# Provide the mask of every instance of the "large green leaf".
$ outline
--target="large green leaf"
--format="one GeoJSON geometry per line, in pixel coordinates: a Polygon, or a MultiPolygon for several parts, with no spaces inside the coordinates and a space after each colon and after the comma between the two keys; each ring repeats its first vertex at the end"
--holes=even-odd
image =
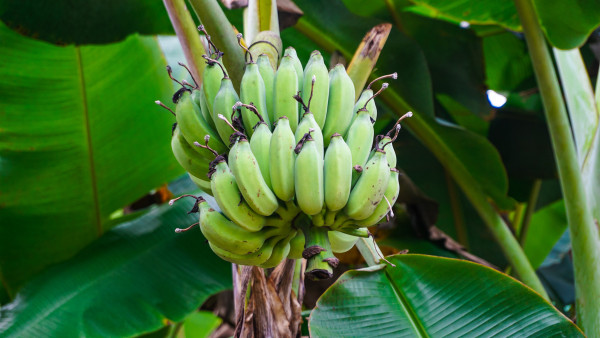
{"type": "Polygon", "coordinates": [[[9,294],[13,295],[24,281],[47,265],[66,259],[108,230],[111,213],[136,200],[152,189],[170,180],[182,171],[170,153],[170,129],[173,117],[152,102],[157,99],[168,102],[172,87],[165,73],[165,64],[155,39],[133,36],[120,43],[102,46],[60,47],[21,36],[0,23],[0,94],[0,220],[0,277],[9,294]]]}
{"type": "Polygon", "coordinates": [[[17,295],[14,301],[2,307],[0,314],[0,337],[33,337],[38,336],[71,337],[129,336],[156,330],[164,325],[164,319],[179,321],[195,310],[211,295],[231,286],[231,265],[214,255],[198,229],[180,234],[173,233],[176,227],[184,227],[197,221],[197,214],[187,215],[193,204],[193,199],[178,201],[174,206],[164,205],[157,207],[138,219],[118,226],[70,260],[48,269],[29,282],[17,295]]]}
{"type": "Polygon", "coordinates": [[[416,13],[453,22],[458,24],[465,21],[471,24],[484,25],[494,25],[498,24],[508,29],[515,31],[521,29],[514,2],[510,0],[504,0],[500,1],[494,0],[481,1],[463,0],[411,0],[416,6],[409,9],[416,13]]]}
{"type": "Polygon", "coordinates": [[[400,255],[388,258],[396,267],[373,267],[369,269],[349,271],[340,277],[337,282],[321,296],[309,319],[310,334],[314,337],[354,336],[373,337],[437,337],[494,336],[530,336],[547,337],[551,336],[582,337],[581,331],[551,305],[533,291],[513,279],[494,270],[476,264],[458,260],[417,255],[400,255]]]}
{"type": "Polygon", "coordinates": [[[533,0],[542,27],[550,43],[554,46],[561,49],[570,49],[579,47],[583,45],[594,29],[600,26],[600,2],[592,0],[563,0],[559,1],[549,0],[533,0]]]}
{"type": "Polygon", "coordinates": [[[498,91],[510,91],[522,88],[527,89],[535,86],[531,61],[524,40],[519,38],[514,34],[510,32],[504,32],[504,33],[487,36],[482,39],[485,61],[486,85],[491,89],[498,91]]]}
{"type": "Polygon", "coordinates": [[[46,41],[58,44],[77,44],[108,43],[123,40],[128,34],[136,33],[152,35],[161,34],[172,34],[173,30],[162,1],[158,0],[99,0],[77,1],[61,0],[47,1],[25,0],[2,0],[0,4],[0,19],[9,26],[22,34],[46,41]]]}

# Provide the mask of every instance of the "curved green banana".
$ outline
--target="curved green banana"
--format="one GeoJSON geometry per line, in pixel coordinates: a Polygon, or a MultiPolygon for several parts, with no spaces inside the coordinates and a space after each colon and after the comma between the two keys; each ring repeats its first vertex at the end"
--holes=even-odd
{"type": "Polygon", "coordinates": [[[349,217],[355,220],[363,220],[369,217],[383,198],[390,176],[390,170],[385,153],[378,149],[373,156],[364,167],[363,172],[352,190],[344,211],[349,217]]]}
{"type": "Polygon", "coordinates": [[[266,183],[262,176],[258,162],[251,149],[248,140],[242,137],[235,144],[230,150],[228,157],[231,170],[235,176],[240,190],[246,201],[251,208],[260,215],[267,216],[271,215],[279,206],[278,202],[276,197],[266,183]]]}
{"type": "Polygon", "coordinates": [[[305,237],[303,231],[297,231],[296,236],[291,239],[290,244],[290,251],[288,255],[288,258],[293,259],[301,259],[305,244],[305,237]]]}
{"type": "Polygon", "coordinates": [[[353,111],[354,112],[352,122],[357,117],[357,113],[361,108],[365,107],[366,102],[366,109],[371,117],[375,122],[377,119],[377,109],[374,100],[369,100],[374,94],[373,89],[365,89],[361,94],[354,106],[353,111]]]}
{"type": "Polygon", "coordinates": [[[270,149],[269,168],[273,191],[278,198],[286,202],[292,200],[295,194],[295,189],[294,172],[296,156],[294,150],[296,144],[294,134],[291,129],[287,117],[283,117],[278,120],[271,139],[270,149]]]}
{"type": "Polygon", "coordinates": [[[206,179],[209,168],[209,161],[199,156],[195,149],[192,148],[187,142],[181,133],[178,125],[175,129],[171,141],[171,145],[174,156],[181,166],[188,172],[198,178],[209,181],[206,179]]]}
{"type": "MultiPolygon", "coordinates": [[[[258,67],[257,63],[246,63],[246,69],[242,78],[240,88],[240,98],[242,102],[253,105],[261,116],[266,124],[270,126],[266,96],[266,88],[258,67]]],[[[244,127],[247,135],[252,136],[254,128],[259,121],[258,116],[253,112],[247,108],[242,108],[241,112],[244,127]]]]}
{"type": "MultiPolygon", "coordinates": [[[[352,167],[359,166],[363,167],[369,158],[372,142],[373,144],[374,131],[370,116],[367,111],[361,110],[356,114],[358,115],[350,127],[346,136],[346,142],[352,154],[352,167]]],[[[353,171],[352,183],[354,184],[360,175],[357,171],[353,171]]]]}
{"type": "Polygon", "coordinates": [[[296,50],[292,47],[291,46],[286,48],[284,52],[284,56],[288,56],[292,58],[293,60],[293,65],[295,69],[297,74],[297,78],[298,88],[302,88],[303,84],[303,75],[304,73],[301,61],[298,58],[296,50]]]}
{"type": "Polygon", "coordinates": [[[271,183],[270,166],[270,146],[272,137],[272,133],[266,123],[261,122],[257,126],[250,140],[250,147],[258,163],[262,176],[266,183],[269,188],[273,187],[271,183]]]}
{"type": "Polygon", "coordinates": [[[188,174],[188,175],[193,182],[203,191],[212,196],[213,196],[213,193],[211,187],[210,181],[204,180],[193,175],[189,173],[188,174]]]}
{"type": "Polygon", "coordinates": [[[363,220],[353,222],[358,226],[365,227],[369,227],[374,225],[380,222],[391,210],[391,206],[393,206],[397,199],[399,194],[400,189],[399,182],[399,173],[397,169],[393,168],[392,167],[388,184],[384,194],[386,201],[382,200],[377,206],[371,216],[363,220]]]}
{"type": "Polygon", "coordinates": [[[315,215],[320,213],[323,208],[324,202],[323,175],[323,158],[318,149],[315,141],[308,137],[304,143],[296,159],[294,172],[296,196],[296,201],[301,210],[308,215],[315,215]]]}
{"type": "Polygon", "coordinates": [[[359,238],[354,236],[349,235],[336,231],[329,231],[328,234],[329,239],[332,251],[335,253],[343,253],[349,251],[355,245],[359,238]]]}
{"type": "MultiPolygon", "coordinates": [[[[202,117],[200,112],[194,109],[194,104],[190,93],[185,91],[180,98],[176,107],[176,118],[179,130],[189,145],[193,145],[194,142],[204,143],[206,134],[210,136],[208,144],[211,148],[220,153],[226,151],[227,147],[220,141],[219,134],[214,130],[210,126],[202,117]]],[[[206,149],[197,147],[191,148],[198,154],[209,161],[213,159],[214,155],[206,149]]]]}
{"type": "Polygon", "coordinates": [[[276,73],[274,82],[273,113],[275,121],[284,116],[288,118],[290,127],[294,133],[298,125],[298,115],[299,111],[298,107],[298,103],[294,98],[299,89],[298,87],[296,71],[293,64],[293,59],[289,56],[284,56],[276,73]]]}
{"type": "Polygon", "coordinates": [[[314,115],[315,120],[321,129],[323,128],[326,118],[329,93],[329,73],[322,56],[319,51],[313,51],[311,55],[308,63],[304,70],[304,74],[302,92],[301,96],[303,101],[314,115]],[[311,94],[312,82],[314,76],[315,78],[314,88],[312,91],[312,98],[310,98],[311,94]]]}
{"type": "Polygon", "coordinates": [[[352,179],[352,155],[350,149],[343,139],[340,134],[335,133],[331,138],[331,142],[326,152],[324,162],[324,185],[325,201],[328,211],[336,211],[342,209],[346,204],[350,195],[352,179]]]}
{"type": "Polygon", "coordinates": [[[271,256],[276,245],[284,236],[282,235],[269,238],[260,249],[253,253],[249,254],[241,255],[232,253],[227,250],[220,247],[209,241],[209,244],[213,252],[218,256],[224,260],[234,263],[242,265],[255,266],[262,264],[268,260],[271,256]]]}
{"type": "Polygon", "coordinates": [[[329,143],[331,136],[335,133],[345,135],[352,121],[354,114],[352,114],[354,104],[355,92],[354,85],[351,78],[348,75],[344,66],[338,63],[329,73],[329,94],[325,124],[323,128],[323,135],[326,147],[329,143]]]}
{"type": "Polygon", "coordinates": [[[205,200],[200,200],[198,204],[200,211],[200,227],[203,234],[208,241],[232,253],[242,255],[256,252],[261,248],[266,240],[276,235],[287,234],[288,229],[282,228],[263,228],[262,230],[254,232],[248,231],[229,220],[221,213],[211,208],[205,200]]]}
{"type": "Polygon", "coordinates": [[[214,121],[219,135],[225,144],[229,143],[230,136],[234,132],[226,122],[219,118],[219,114],[223,116],[231,123],[232,119],[232,107],[240,100],[233,86],[231,79],[227,77],[223,77],[220,88],[214,100],[212,115],[214,121]]]}
{"type": "MultiPolygon", "coordinates": [[[[258,56],[257,64],[259,71],[263,80],[265,88],[265,95],[267,106],[267,110],[268,120],[273,124],[276,120],[274,116],[273,99],[275,72],[270,62],[268,55],[262,54],[258,56]]],[[[271,123],[268,127],[272,128],[271,123]]]]}
{"type": "Polygon", "coordinates": [[[320,128],[316,122],[313,115],[310,111],[302,115],[303,116],[297,128],[295,134],[295,139],[297,144],[305,134],[311,131],[311,136],[316,143],[317,147],[320,151],[322,158],[324,154],[324,144],[323,135],[320,128]]]}
{"type": "Polygon", "coordinates": [[[272,268],[276,266],[283,260],[287,257],[291,249],[290,241],[296,234],[296,230],[292,230],[289,235],[285,238],[280,240],[276,245],[273,250],[271,255],[268,260],[263,263],[257,265],[262,268],[272,268]]]}
{"type": "Polygon", "coordinates": [[[213,63],[209,61],[206,66],[202,75],[203,79],[202,85],[203,91],[205,95],[205,101],[210,113],[213,118],[214,122],[217,122],[214,119],[213,108],[213,104],[216,96],[221,86],[221,82],[225,75],[223,71],[217,63],[213,63]]]}
{"type": "Polygon", "coordinates": [[[203,85],[201,85],[199,90],[193,90],[192,95],[192,99],[195,104],[200,112],[202,117],[206,123],[208,123],[213,130],[216,128],[206,101],[205,95],[203,91],[203,85]]]}
{"type": "Polygon", "coordinates": [[[261,230],[265,225],[266,221],[265,217],[260,215],[253,211],[243,199],[237,184],[235,177],[226,163],[224,158],[220,157],[220,161],[217,163],[211,176],[210,185],[211,189],[214,193],[214,197],[222,212],[232,221],[241,227],[249,231],[253,232],[261,230]]]}

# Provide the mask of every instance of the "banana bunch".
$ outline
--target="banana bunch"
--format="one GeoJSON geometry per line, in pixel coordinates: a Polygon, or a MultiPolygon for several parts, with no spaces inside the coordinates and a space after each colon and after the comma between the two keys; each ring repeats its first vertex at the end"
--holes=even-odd
{"type": "Polygon", "coordinates": [[[385,82],[376,93],[370,87],[381,78],[397,78],[395,73],[373,80],[355,103],[355,87],[342,64],[328,70],[319,51],[314,51],[304,68],[292,46],[286,49],[277,69],[273,68],[267,56],[262,54],[255,61],[250,52],[238,94],[219,59],[222,55],[210,41],[209,55],[203,55],[207,62],[201,86],[177,81],[181,86],[174,96],[176,123],[173,128],[172,149],[176,159],[201,189],[213,196],[221,211],[215,210],[200,196],[193,210],[199,212],[199,226],[213,251],[222,259],[238,264],[259,266],[265,268],[273,267],[286,258],[307,258],[307,276],[314,279],[329,278],[338,261],[333,254],[351,249],[360,237],[369,237],[367,227],[375,225],[390,214],[399,192],[398,172],[392,143],[398,135],[401,118],[387,134],[375,136],[373,127],[377,114],[374,98],[388,86],[385,82]]]}

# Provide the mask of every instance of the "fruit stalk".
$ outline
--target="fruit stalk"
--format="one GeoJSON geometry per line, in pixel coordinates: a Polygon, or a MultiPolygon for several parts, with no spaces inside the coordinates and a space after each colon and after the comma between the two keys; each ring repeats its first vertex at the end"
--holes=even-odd
{"type": "Polygon", "coordinates": [[[320,227],[312,226],[309,220],[306,220],[301,228],[305,235],[306,240],[305,248],[302,255],[307,261],[305,276],[313,280],[318,280],[331,278],[333,275],[333,269],[339,264],[339,260],[333,255],[328,236],[328,229],[324,227],[320,227]]]}

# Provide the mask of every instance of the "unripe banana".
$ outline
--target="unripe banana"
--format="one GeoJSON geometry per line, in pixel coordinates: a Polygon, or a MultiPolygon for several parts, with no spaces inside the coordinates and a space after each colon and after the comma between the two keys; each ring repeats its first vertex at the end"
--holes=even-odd
{"type": "MultiPolygon", "coordinates": [[[[265,54],[260,54],[257,61],[258,68],[264,83],[265,89],[265,97],[267,105],[267,110],[268,120],[272,123],[277,122],[274,116],[273,99],[274,83],[275,75],[275,71],[270,62],[269,57],[265,54]]],[[[272,128],[271,123],[268,127],[272,128]]]]}
{"type": "Polygon", "coordinates": [[[272,268],[276,266],[283,260],[287,257],[290,251],[291,247],[290,241],[296,234],[296,230],[292,230],[286,238],[280,240],[276,245],[273,250],[271,255],[268,260],[258,266],[262,268],[272,268]]]}
{"type": "Polygon", "coordinates": [[[378,146],[378,148],[384,150],[386,154],[386,157],[391,168],[395,168],[397,163],[397,159],[395,151],[393,146],[391,137],[386,135],[379,141],[378,146]]]}
{"type": "Polygon", "coordinates": [[[369,217],[374,211],[377,206],[381,201],[383,197],[387,187],[390,175],[390,169],[384,152],[379,149],[363,168],[363,172],[352,190],[347,204],[344,209],[345,214],[355,220],[363,220],[369,217]]]}
{"type": "MultiPolygon", "coordinates": [[[[210,137],[208,143],[210,147],[219,152],[223,152],[227,150],[227,148],[221,141],[216,131],[212,129],[208,123],[203,119],[200,112],[194,109],[194,105],[190,93],[186,91],[182,93],[176,107],[176,120],[181,133],[189,145],[192,145],[195,141],[202,142],[208,134],[210,137]]],[[[211,152],[205,149],[194,147],[193,151],[209,161],[214,157],[211,152]]]]}
{"type": "Polygon", "coordinates": [[[304,73],[301,61],[300,61],[294,48],[290,46],[284,51],[284,56],[288,56],[292,58],[293,60],[293,64],[296,71],[297,75],[298,88],[302,88],[303,84],[303,73],[304,73]]]}
{"type": "Polygon", "coordinates": [[[227,250],[220,247],[209,241],[209,244],[212,250],[216,255],[225,260],[234,263],[242,265],[255,266],[262,264],[268,260],[271,256],[275,247],[280,240],[286,236],[281,235],[272,237],[265,241],[264,245],[260,249],[253,253],[249,254],[242,255],[233,253],[227,250]]]}
{"type": "Polygon", "coordinates": [[[314,115],[315,120],[322,130],[326,119],[329,90],[329,76],[328,71],[322,56],[319,51],[314,51],[311,55],[309,62],[304,71],[304,75],[302,91],[302,99],[309,109],[314,115]],[[315,77],[314,89],[312,91],[312,98],[310,97],[313,77],[315,77]]]}
{"type": "Polygon", "coordinates": [[[227,144],[232,133],[234,132],[226,122],[219,118],[219,114],[223,116],[230,122],[232,121],[232,107],[240,100],[233,86],[231,79],[224,77],[221,82],[220,88],[214,100],[213,107],[212,116],[217,128],[218,133],[221,139],[227,144]]]}
{"type": "Polygon", "coordinates": [[[200,227],[203,234],[207,240],[217,246],[235,254],[242,255],[256,252],[261,248],[266,240],[274,236],[285,234],[290,230],[286,228],[276,228],[268,227],[256,232],[251,232],[246,230],[229,220],[221,213],[211,208],[205,200],[201,199],[198,204],[200,215],[200,227]]]}
{"type": "Polygon", "coordinates": [[[270,149],[269,168],[273,191],[278,198],[286,202],[294,199],[295,189],[294,172],[296,155],[295,157],[294,149],[296,144],[294,134],[291,129],[287,118],[283,117],[278,120],[271,139],[270,149]]]}
{"type": "Polygon", "coordinates": [[[172,151],[176,159],[185,170],[196,177],[203,180],[208,181],[207,176],[209,165],[209,161],[199,156],[197,152],[187,142],[180,132],[178,124],[174,131],[171,142],[172,151]]]}
{"type": "Polygon", "coordinates": [[[213,196],[213,193],[211,187],[210,181],[204,180],[193,175],[189,173],[188,174],[188,175],[193,182],[203,191],[212,196],[213,196]]]}
{"type": "Polygon", "coordinates": [[[321,130],[315,120],[314,115],[310,112],[306,112],[303,116],[297,128],[295,134],[295,139],[297,144],[305,134],[311,131],[311,136],[315,142],[318,150],[319,150],[322,157],[324,153],[324,143],[323,136],[321,130]]]}
{"type": "MultiPolygon", "coordinates": [[[[248,63],[241,81],[240,90],[240,97],[242,102],[253,105],[264,120],[268,127],[270,126],[266,96],[266,92],[265,85],[256,63],[248,63]]],[[[259,121],[258,116],[247,108],[242,108],[242,117],[245,130],[248,136],[253,136],[254,128],[259,121]]]]}
{"type": "Polygon", "coordinates": [[[332,251],[335,253],[343,253],[349,251],[355,245],[359,238],[354,236],[349,235],[336,231],[329,231],[328,234],[329,239],[332,251]]]}
{"type": "Polygon", "coordinates": [[[248,140],[244,138],[240,138],[230,150],[228,157],[230,167],[237,180],[238,186],[244,198],[253,210],[259,214],[265,216],[269,216],[277,209],[279,205],[276,197],[270,189],[263,178],[256,158],[252,152],[248,140]]]}
{"type": "Polygon", "coordinates": [[[388,213],[392,212],[391,208],[397,200],[400,189],[399,182],[399,171],[392,167],[389,180],[384,196],[385,200],[382,200],[377,206],[371,216],[363,220],[354,222],[357,226],[366,227],[370,227],[380,222],[388,213]]]}
{"type": "Polygon", "coordinates": [[[208,107],[203,89],[203,85],[201,85],[199,90],[194,90],[192,93],[192,99],[198,108],[201,113],[201,115],[205,122],[214,130],[216,130],[216,128],[208,107]]]}
{"type": "Polygon", "coordinates": [[[365,89],[361,94],[359,98],[355,104],[353,110],[353,120],[357,117],[357,113],[361,108],[365,107],[366,102],[366,109],[372,119],[375,121],[377,120],[377,109],[374,100],[369,100],[374,94],[373,89],[365,89]]]}
{"type": "Polygon", "coordinates": [[[330,144],[325,155],[324,164],[324,185],[325,201],[328,211],[336,211],[342,209],[346,204],[350,195],[352,179],[352,155],[350,149],[341,136],[337,133],[332,136],[330,144]]]}
{"type": "Polygon", "coordinates": [[[345,135],[352,121],[354,114],[351,113],[354,105],[355,91],[353,81],[348,75],[344,66],[338,63],[329,73],[329,94],[325,124],[323,128],[323,135],[326,147],[329,143],[331,136],[335,133],[345,135]]]}
{"type": "Polygon", "coordinates": [[[296,236],[291,239],[290,244],[290,251],[288,255],[288,258],[293,259],[301,259],[305,244],[305,237],[303,231],[297,231],[296,236]]]}
{"type": "Polygon", "coordinates": [[[210,185],[211,189],[214,193],[214,197],[222,212],[232,221],[241,227],[249,231],[253,232],[261,230],[265,225],[266,218],[253,211],[243,199],[237,184],[236,179],[222,156],[217,157],[217,163],[211,176],[210,185]]]}
{"type": "Polygon", "coordinates": [[[221,86],[221,83],[224,76],[223,70],[216,63],[212,63],[209,61],[206,66],[203,73],[203,81],[202,86],[205,97],[206,103],[212,118],[216,122],[214,119],[213,108],[214,101],[217,94],[221,86]]]}
{"type": "MultiPolygon", "coordinates": [[[[358,115],[350,127],[346,136],[346,142],[352,154],[352,167],[358,166],[363,167],[369,158],[372,142],[373,144],[374,131],[370,116],[367,111],[362,110],[357,113],[358,115]]],[[[357,171],[353,171],[353,185],[360,175],[357,171]]]]}
{"type": "Polygon", "coordinates": [[[256,128],[252,137],[250,141],[250,147],[258,163],[262,176],[266,183],[269,188],[273,187],[271,183],[270,166],[270,146],[272,137],[272,133],[267,125],[262,121],[256,128]]]}
{"type": "Polygon", "coordinates": [[[298,104],[294,97],[297,93],[299,89],[298,87],[296,71],[293,64],[293,59],[289,56],[284,56],[276,73],[274,84],[274,96],[273,100],[274,117],[275,121],[284,116],[287,116],[291,130],[294,132],[298,125],[298,104]]]}
{"type": "Polygon", "coordinates": [[[296,159],[294,176],[295,178],[296,200],[298,205],[303,212],[308,215],[315,215],[320,213],[323,207],[324,201],[323,176],[323,158],[320,152],[317,148],[315,141],[308,137],[301,146],[301,149],[296,159]]]}

